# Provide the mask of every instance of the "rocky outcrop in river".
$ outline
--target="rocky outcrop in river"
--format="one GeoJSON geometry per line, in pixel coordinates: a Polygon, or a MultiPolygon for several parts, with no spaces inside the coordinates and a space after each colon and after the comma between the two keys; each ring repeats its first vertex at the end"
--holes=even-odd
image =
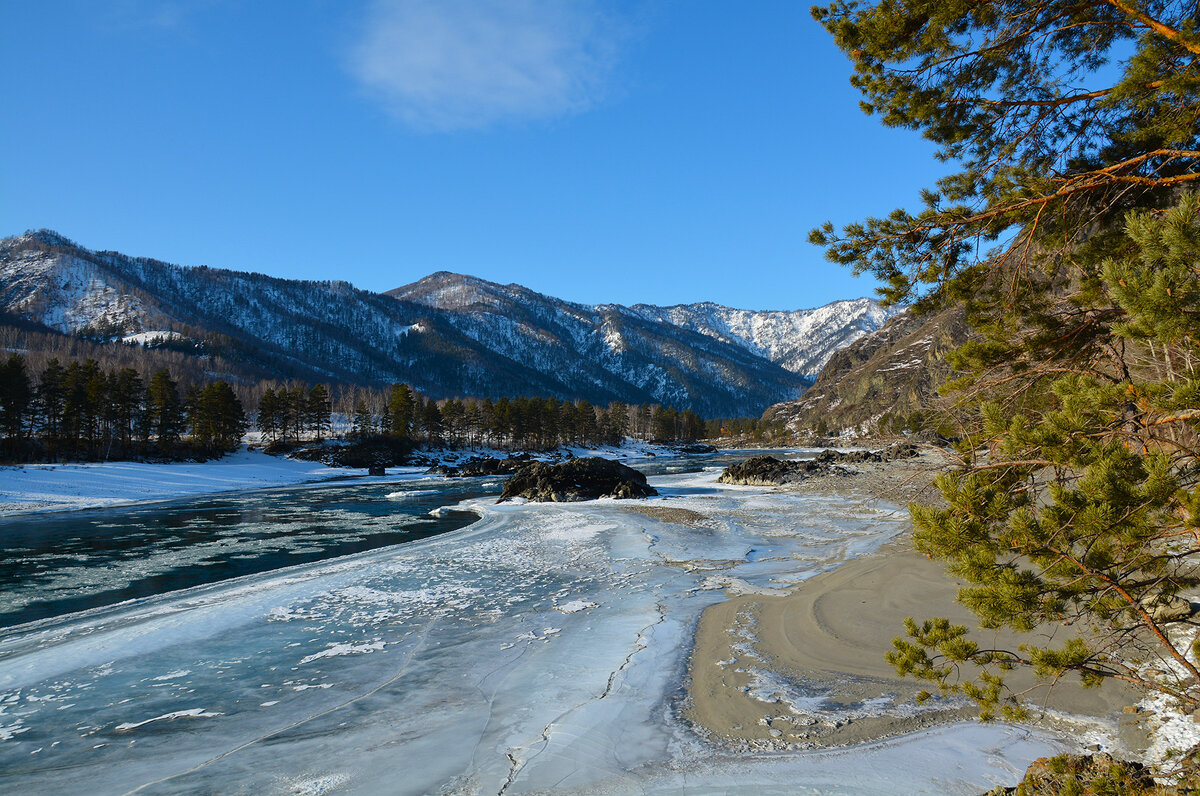
{"type": "Polygon", "coordinates": [[[809,460],[781,460],[772,456],[757,456],[727,467],[718,479],[720,483],[757,486],[775,486],[793,483],[816,477],[838,477],[854,475],[853,471],[846,469],[843,465],[873,462],[887,462],[919,456],[918,446],[905,443],[900,443],[878,451],[861,450],[845,452],[826,450],[809,460]]]}
{"type": "Polygon", "coordinates": [[[880,450],[867,450],[841,451],[826,449],[814,457],[814,461],[831,464],[851,464],[873,462],[888,462],[916,457],[920,455],[920,450],[917,445],[909,443],[896,443],[888,447],[880,450]]]}
{"type": "Polygon", "coordinates": [[[505,484],[500,502],[517,497],[539,502],[569,502],[595,499],[601,497],[628,498],[641,498],[656,495],[656,490],[647,485],[645,474],[615,461],[596,457],[587,457],[556,464],[536,462],[523,466],[505,484]]]}
{"type": "Polygon", "coordinates": [[[798,482],[813,477],[836,476],[847,476],[851,474],[847,470],[827,463],[814,460],[781,460],[775,457],[763,455],[750,458],[742,462],[728,466],[717,480],[721,483],[756,486],[775,486],[798,482]]]}

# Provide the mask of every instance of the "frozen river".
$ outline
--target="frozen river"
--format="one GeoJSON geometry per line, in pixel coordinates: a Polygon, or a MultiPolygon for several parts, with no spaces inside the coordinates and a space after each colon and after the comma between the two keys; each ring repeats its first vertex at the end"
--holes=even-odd
{"type": "MultiPolygon", "coordinates": [[[[702,741],[679,716],[691,633],[702,609],[724,597],[723,586],[747,589],[785,587],[850,557],[869,553],[903,529],[903,516],[840,499],[803,497],[715,484],[719,466],[701,472],[665,474],[650,479],[663,496],[650,500],[494,506],[494,498],[469,498],[462,506],[481,516],[467,527],[411,541],[43,620],[0,631],[0,790],[9,793],[214,793],[525,794],[975,793],[1007,780],[1048,747],[1023,731],[997,726],[962,725],[858,749],[754,756],[723,753],[702,741]]],[[[349,497],[356,485],[295,492],[309,514],[349,497]]],[[[406,517],[399,507],[428,497],[430,486],[410,483],[375,495],[406,517]]],[[[344,511],[342,534],[352,539],[383,513],[344,511]]]]}

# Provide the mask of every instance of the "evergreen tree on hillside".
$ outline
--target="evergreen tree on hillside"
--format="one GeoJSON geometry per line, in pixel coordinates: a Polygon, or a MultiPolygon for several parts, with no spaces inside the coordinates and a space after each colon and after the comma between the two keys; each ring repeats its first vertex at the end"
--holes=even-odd
{"type": "Polygon", "coordinates": [[[1196,562],[1200,552],[1200,348],[1200,201],[1183,190],[1200,182],[1200,47],[1194,6],[1162,2],[889,2],[838,2],[813,11],[852,59],[867,112],[878,113],[886,124],[919,130],[962,168],[922,194],[924,209],[813,232],[832,260],[878,276],[890,301],[918,301],[918,308],[963,302],[978,336],[955,353],[954,365],[967,375],[951,387],[959,403],[962,468],[938,478],[946,508],[913,507],[916,547],[943,561],[964,585],[959,597],[986,628],[1058,626],[1054,638],[996,650],[972,640],[967,629],[939,619],[910,623],[890,657],[899,670],[977,699],[985,716],[1022,713],[1020,696],[1005,690],[1004,671],[1026,666],[1050,684],[1073,672],[1088,686],[1114,678],[1200,707],[1199,646],[1179,592],[1200,583],[1196,562]],[[982,667],[976,680],[958,680],[967,663],[982,667]]]}

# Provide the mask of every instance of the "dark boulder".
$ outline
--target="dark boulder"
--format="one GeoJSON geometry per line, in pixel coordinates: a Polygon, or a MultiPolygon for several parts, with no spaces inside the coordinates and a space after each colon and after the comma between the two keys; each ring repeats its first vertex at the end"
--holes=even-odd
{"type": "Polygon", "coordinates": [[[757,456],[727,467],[718,479],[720,483],[757,486],[775,486],[802,481],[813,477],[842,476],[851,475],[846,470],[824,461],[812,460],[781,460],[772,456],[757,456]]]}
{"type": "Polygon", "coordinates": [[[830,449],[826,449],[817,454],[813,461],[829,464],[853,464],[869,462],[879,462],[883,461],[880,451],[858,450],[844,452],[830,449]]]}
{"type": "Polygon", "coordinates": [[[408,441],[386,435],[375,435],[348,441],[327,440],[320,442],[301,443],[278,441],[271,443],[264,448],[264,452],[274,455],[287,454],[290,458],[323,463],[332,467],[363,468],[400,466],[410,462],[411,445],[408,441]]]}
{"type": "Polygon", "coordinates": [[[919,457],[921,454],[920,446],[912,443],[897,443],[884,450],[888,461],[899,460],[919,457]]]}
{"type": "Polygon", "coordinates": [[[373,464],[368,467],[368,476],[386,476],[386,468],[380,464],[373,464]]]}
{"type": "Polygon", "coordinates": [[[887,448],[875,451],[861,450],[842,452],[829,449],[823,451],[810,460],[781,460],[772,456],[757,456],[727,467],[718,480],[722,483],[758,486],[775,486],[802,481],[812,477],[845,476],[855,474],[845,469],[845,465],[888,462],[920,456],[920,449],[911,443],[897,443],[887,448]]]}
{"type": "Polygon", "coordinates": [[[529,462],[528,454],[522,457],[511,457],[504,459],[497,459],[491,457],[472,459],[461,465],[460,470],[462,476],[481,476],[506,475],[514,473],[529,462]]]}
{"type": "Polygon", "coordinates": [[[815,461],[831,464],[851,464],[873,462],[890,462],[920,456],[919,446],[909,443],[897,443],[880,450],[857,450],[844,452],[826,449],[815,457],[815,461]]]}
{"type": "Polygon", "coordinates": [[[595,499],[600,497],[639,498],[656,495],[657,491],[647,485],[646,478],[642,473],[615,461],[596,457],[587,457],[556,464],[537,462],[526,465],[517,471],[505,484],[500,503],[516,496],[539,502],[569,502],[595,499]]]}

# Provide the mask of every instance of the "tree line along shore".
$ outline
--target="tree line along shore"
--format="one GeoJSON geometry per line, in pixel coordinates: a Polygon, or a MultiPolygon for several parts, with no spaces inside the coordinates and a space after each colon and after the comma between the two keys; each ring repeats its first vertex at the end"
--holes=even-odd
{"type": "Polygon", "coordinates": [[[11,463],[140,459],[173,460],[216,458],[237,448],[248,431],[257,430],[270,452],[285,452],[302,443],[322,442],[336,430],[352,443],[380,439],[401,447],[490,447],[514,450],[543,450],[565,445],[585,447],[620,444],[627,437],[645,440],[695,440],[739,425],[740,421],[721,419],[706,422],[694,411],[667,406],[614,402],[604,408],[583,400],[571,402],[539,397],[461,398],[433,400],[404,383],[382,389],[294,382],[231,383],[222,379],[186,382],[166,367],[148,373],[126,365],[105,370],[95,359],[64,361],[52,357],[36,374],[22,355],[14,353],[0,363],[0,461],[11,463]]]}

